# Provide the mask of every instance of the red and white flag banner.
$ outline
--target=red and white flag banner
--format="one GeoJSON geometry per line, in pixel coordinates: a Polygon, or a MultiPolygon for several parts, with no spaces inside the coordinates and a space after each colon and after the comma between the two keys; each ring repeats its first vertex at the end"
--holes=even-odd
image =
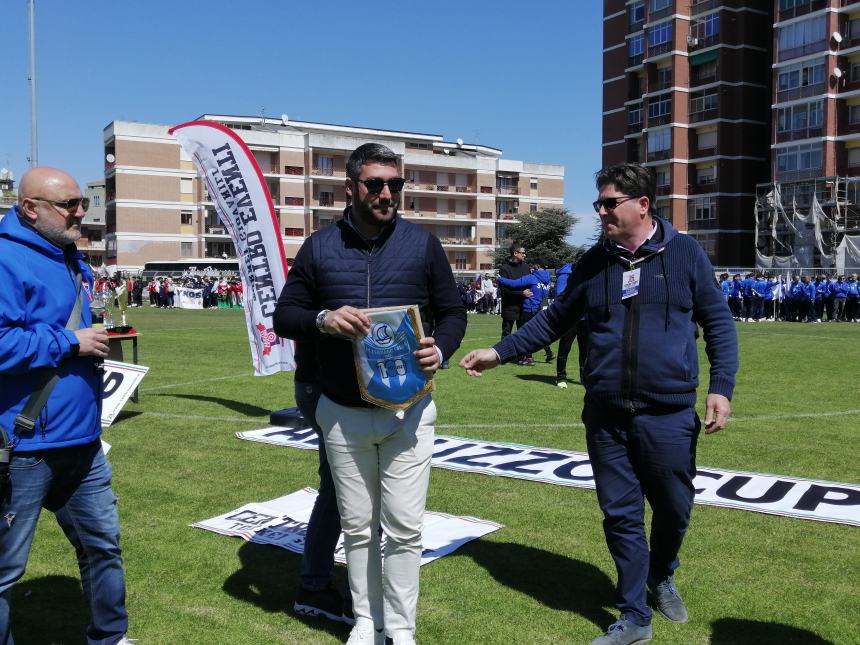
{"type": "Polygon", "coordinates": [[[266,182],[253,154],[235,132],[217,122],[195,121],[177,126],[169,130],[191,158],[213,201],[221,221],[229,232],[237,252],[243,288],[244,306],[255,375],[266,375],[295,369],[293,341],[278,337],[273,330],[272,320],[277,300],[284,285],[288,271],[277,217],[266,182]]]}

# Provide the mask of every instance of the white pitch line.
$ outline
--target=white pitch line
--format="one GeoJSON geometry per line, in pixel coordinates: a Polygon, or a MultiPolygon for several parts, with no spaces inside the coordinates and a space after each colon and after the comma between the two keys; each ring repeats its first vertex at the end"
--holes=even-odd
{"type": "Polygon", "coordinates": [[[225,380],[237,378],[244,376],[250,376],[252,375],[244,371],[243,373],[234,375],[195,380],[156,386],[147,388],[145,387],[139,390],[144,393],[157,390],[168,389],[185,386],[192,386],[197,384],[225,380]]]}
{"type": "Polygon", "coordinates": [[[172,418],[188,420],[228,422],[243,423],[252,423],[257,424],[269,418],[265,417],[234,417],[212,416],[178,414],[155,412],[146,412],[141,413],[145,416],[150,416],[168,418],[172,418]]]}

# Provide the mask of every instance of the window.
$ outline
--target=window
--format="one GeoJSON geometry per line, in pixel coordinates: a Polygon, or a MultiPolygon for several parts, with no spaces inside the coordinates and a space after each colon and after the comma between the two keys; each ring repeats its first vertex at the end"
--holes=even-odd
{"type": "Polygon", "coordinates": [[[717,210],[716,198],[703,198],[693,200],[688,203],[688,218],[690,222],[695,222],[715,219],[717,210]]]}
{"type": "Polygon", "coordinates": [[[697,133],[697,147],[700,152],[707,150],[714,150],[717,146],[717,133],[716,129],[711,131],[697,133]]]}
{"type": "Polygon", "coordinates": [[[97,195],[93,195],[92,201],[93,205],[97,207],[100,206],[101,200],[101,196],[96,194],[97,195]]]}
{"type": "Polygon", "coordinates": [[[642,122],[642,110],[640,106],[636,108],[628,108],[628,125],[633,126],[640,126],[642,122]]]}
{"type": "Polygon", "coordinates": [[[855,82],[860,81],[860,61],[850,61],[850,82],[855,82]]]}
{"type": "Polygon", "coordinates": [[[690,36],[697,38],[699,47],[706,47],[715,44],[719,38],[720,24],[720,16],[719,12],[715,12],[693,22],[690,28],[690,36]]]}
{"type": "Polygon", "coordinates": [[[89,230],[88,235],[88,239],[93,242],[102,241],[102,232],[98,230],[89,230]]]}
{"type": "Polygon", "coordinates": [[[672,39],[673,25],[672,21],[666,21],[648,29],[648,35],[649,55],[661,53],[670,49],[672,39]]]}
{"type": "Polygon", "coordinates": [[[665,89],[671,87],[672,83],[672,67],[665,67],[663,68],[658,68],[656,74],[656,83],[657,89],[665,89]]]}
{"type": "Polygon", "coordinates": [[[538,211],[538,207],[537,203],[529,203],[529,212],[534,213],[538,211]]]}
{"type": "Polygon", "coordinates": [[[291,237],[304,237],[304,228],[284,228],[284,236],[291,237]]]}
{"type": "Polygon", "coordinates": [[[690,108],[689,108],[691,119],[694,115],[698,115],[703,118],[707,116],[705,113],[718,109],[718,101],[719,95],[717,89],[710,89],[702,91],[690,93],[690,108]]]}
{"type": "Polygon", "coordinates": [[[320,190],[319,195],[319,205],[329,207],[334,206],[334,191],[326,191],[320,190]]]}
{"type": "Polygon", "coordinates": [[[530,190],[538,190],[538,179],[536,178],[531,178],[530,181],[530,190]]]}
{"type": "Polygon", "coordinates": [[[848,166],[853,167],[860,166],[860,147],[848,149],[847,153],[848,161],[848,166]]]}
{"type": "Polygon", "coordinates": [[[656,98],[649,99],[648,112],[649,119],[655,118],[668,115],[671,113],[671,98],[670,94],[665,96],[656,98]]]}
{"type": "Polygon", "coordinates": [[[785,147],[777,150],[777,172],[785,172],[815,170],[820,169],[822,165],[822,152],[821,145],[817,143],[805,144],[785,147]]]}
{"type": "Polygon", "coordinates": [[[804,50],[804,54],[826,48],[826,15],[821,15],[815,17],[786,25],[778,28],[778,51],[782,54],[791,50],[801,48],[809,48],[808,52],[804,50]]]}
{"type": "Polygon", "coordinates": [[[777,132],[804,131],[808,129],[821,128],[823,121],[823,101],[820,100],[805,104],[795,105],[777,110],[777,132]]]}
{"type": "Polygon", "coordinates": [[[180,255],[183,257],[189,257],[193,255],[192,248],[192,242],[181,242],[181,248],[180,255]]]}
{"type": "Polygon", "coordinates": [[[697,182],[701,185],[707,185],[714,184],[716,180],[716,166],[697,167],[697,182]]]}
{"type": "Polygon", "coordinates": [[[669,221],[669,206],[665,205],[656,207],[656,215],[662,219],[669,221]]]}
{"type": "Polygon", "coordinates": [[[666,168],[655,170],[655,178],[656,186],[669,186],[669,181],[670,173],[666,168]]]}
{"type": "Polygon", "coordinates": [[[180,214],[181,225],[192,225],[192,212],[183,210],[180,214]]]}
{"type": "Polygon", "coordinates": [[[671,146],[671,137],[670,128],[664,128],[657,130],[653,130],[648,133],[648,152],[651,153],[666,151],[670,150],[671,146]]]}
{"type": "Polygon", "coordinates": [[[644,21],[644,1],[640,1],[631,3],[628,8],[629,24],[631,27],[644,21]]]}
{"type": "Polygon", "coordinates": [[[193,178],[180,178],[180,194],[191,194],[193,186],[193,178]]]}
{"type": "Polygon", "coordinates": [[[804,87],[825,82],[824,65],[823,61],[816,62],[807,62],[798,64],[783,68],[778,75],[778,91],[781,92],[800,87],[804,87]]]}
{"type": "Polygon", "coordinates": [[[702,84],[717,81],[718,60],[712,61],[697,65],[691,65],[692,84],[702,84]]]}
{"type": "Polygon", "coordinates": [[[317,159],[317,174],[327,176],[333,176],[333,157],[329,156],[319,156],[317,159]]]}
{"type": "Polygon", "coordinates": [[[637,65],[642,62],[644,49],[644,36],[640,33],[628,39],[628,50],[629,64],[630,66],[637,65]]]}
{"type": "Polygon", "coordinates": [[[654,12],[670,7],[672,3],[672,0],[650,0],[649,11],[653,13],[654,12]]]}
{"type": "Polygon", "coordinates": [[[849,112],[849,116],[848,120],[849,124],[855,124],[860,123],[860,104],[848,106],[849,112]]]}

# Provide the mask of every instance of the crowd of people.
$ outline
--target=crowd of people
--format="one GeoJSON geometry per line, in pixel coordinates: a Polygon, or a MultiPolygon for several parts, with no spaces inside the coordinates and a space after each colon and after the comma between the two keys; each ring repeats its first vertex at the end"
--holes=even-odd
{"type": "Polygon", "coordinates": [[[178,308],[176,293],[178,288],[202,290],[203,308],[224,309],[243,307],[243,288],[240,280],[232,275],[211,276],[187,275],[178,278],[164,277],[153,277],[147,282],[139,277],[131,277],[123,278],[118,274],[112,277],[102,276],[95,281],[94,287],[96,294],[106,300],[113,298],[115,307],[125,308],[144,307],[143,294],[148,293],[148,306],[165,309],[178,308]]]}
{"type": "Polygon", "coordinates": [[[846,275],[794,275],[788,280],[782,276],[749,272],[744,278],[738,273],[730,277],[727,273],[721,274],[719,280],[720,286],[735,320],[745,322],[779,321],[815,323],[830,322],[860,322],[860,285],[857,274],[846,275]]]}

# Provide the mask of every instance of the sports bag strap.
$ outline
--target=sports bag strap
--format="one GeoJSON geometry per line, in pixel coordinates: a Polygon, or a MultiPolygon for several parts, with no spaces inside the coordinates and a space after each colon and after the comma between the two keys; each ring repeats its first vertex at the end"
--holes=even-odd
{"type": "MultiPolygon", "coordinates": [[[[45,406],[53,389],[59,381],[59,368],[51,368],[44,371],[39,384],[30,396],[21,412],[15,418],[15,434],[20,435],[33,433],[37,420],[45,406]]],[[[81,320],[82,308],[81,296],[82,274],[78,271],[75,278],[76,292],[76,300],[75,305],[64,328],[71,331],[78,329],[81,320]]]]}

